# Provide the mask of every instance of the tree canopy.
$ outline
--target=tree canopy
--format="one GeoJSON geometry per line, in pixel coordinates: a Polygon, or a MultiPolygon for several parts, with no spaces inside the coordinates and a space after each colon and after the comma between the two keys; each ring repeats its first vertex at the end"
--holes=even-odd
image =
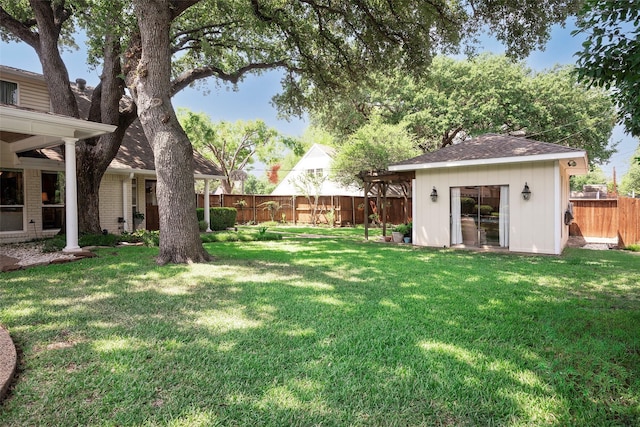
{"type": "MultiPolygon", "coordinates": [[[[620,184],[620,193],[626,195],[636,195],[640,194],[640,162],[636,161],[631,161],[630,167],[626,174],[622,178],[620,184]]],[[[634,159],[640,159],[640,147],[638,147],[634,154],[634,159]]]]}
{"type": "Polygon", "coordinates": [[[93,206],[97,209],[98,187],[103,173],[115,155],[127,127],[137,114],[154,153],[158,180],[161,237],[159,263],[200,261],[208,258],[200,242],[195,218],[192,214],[192,147],[180,126],[169,98],[183,88],[207,77],[234,84],[248,74],[276,68],[284,70],[283,93],[275,100],[284,114],[298,114],[321,99],[340,93],[348,83],[366,81],[373,71],[394,70],[399,67],[413,74],[423,72],[436,52],[457,52],[463,42],[485,28],[505,44],[509,53],[525,57],[532,48],[541,47],[548,38],[551,25],[564,22],[567,16],[576,12],[581,0],[510,0],[500,1],[458,0],[446,2],[416,2],[411,0],[338,2],[329,1],[219,0],[52,0],[30,1],[0,0],[0,26],[3,38],[26,41],[38,53],[49,88],[54,112],[78,117],[78,111],[70,87],[68,74],[58,49],[60,43],[73,44],[72,37],[78,27],[85,30],[92,55],[88,61],[102,67],[100,88],[94,94],[90,116],[91,120],[120,125],[114,135],[78,145],[88,154],[78,156],[80,174],[94,172],[90,183],[79,183],[80,192],[93,193],[93,206]]]}
{"type": "Polygon", "coordinates": [[[287,148],[295,151],[299,151],[296,139],[283,137],[274,129],[267,126],[262,120],[229,122],[223,121],[214,123],[206,113],[195,113],[187,109],[178,109],[178,116],[179,120],[195,149],[206,158],[210,160],[218,166],[226,178],[221,184],[226,195],[234,191],[234,182],[233,175],[234,171],[244,171],[257,160],[266,164],[270,164],[280,157],[281,153],[287,148]]]}
{"type": "Polygon", "coordinates": [[[421,152],[416,147],[415,139],[402,125],[384,123],[380,116],[376,116],[368,123],[359,128],[356,132],[344,141],[332,163],[332,178],[337,182],[346,187],[351,186],[362,187],[362,183],[357,176],[362,171],[373,171],[387,169],[390,164],[416,156],[421,152]]]}
{"type": "Polygon", "coordinates": [[[390,77],[380,76],[373,85],[354,85],[333,101],[332,106],[319,104],[311,115],[315,123],[323,125],[343,139],[347,138],[377,114],[387,124],[401,124],[414,135],[417,146],[423,151],[432,151],[468,137],[490,132],[502,133],[520,132],[531,138],[586,149],[591,163],[602,163],[609,159],[614,148],[607,145],[615,122],[615,108],[604,91],[577,83],[570,67],[557,68],[535,74],[521,62],[514,62],[504,56],[494,55],[482,55],[470,60],[461,60],[440,56],[433,60],[427,76],[419,80],[400,71],[390,77]]]}
{"type": "Polygon", "coordinates": [[[578,53],[578,76],[587,83],[609,90],[618,107],[620,119],[629,133],[635,136],[640,136],[640,75],[637,70],[640,65],[640,3],[632,0],[619,1],[601,0],[586,0],[577,24],[578,28],[573,34],[583,33],[587,36],[583,44],[583,50],[578,53]]]}

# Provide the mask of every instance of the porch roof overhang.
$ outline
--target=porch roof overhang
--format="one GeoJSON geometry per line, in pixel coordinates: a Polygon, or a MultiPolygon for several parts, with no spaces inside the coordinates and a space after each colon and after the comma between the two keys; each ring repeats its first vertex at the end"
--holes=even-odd
{"type": "Polygon", "coordinates": [[[10,151],[17,154],[22,152],[59,145],[66,137],[78,140],[94,137],[113,132],[117,126],[87,121],[51,113],[39,112],[0,104],[0,139],[9,144],[10,151]]]}
{"type": "Polygon", "coordinates": [[[543,154],[527,156],[519,156],[488,158],[438,162],[430,162],[411,164],[399,164],[389,166],[389,171],[412,171],[433,169],[465,167],[483,165],[496,165],[513,164],[546,161],[559,161],[570,175],[584,175],[588,173],[589,169],[587,157],[585,150],[578,152],[557,153],[549,154],[543,154]]]}

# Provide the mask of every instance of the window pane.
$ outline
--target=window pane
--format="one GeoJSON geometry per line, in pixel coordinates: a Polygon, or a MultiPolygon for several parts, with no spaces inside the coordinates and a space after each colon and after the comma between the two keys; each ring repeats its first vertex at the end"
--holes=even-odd
{"type": "Polygon", "coordinates": [[[41,184],[42,186],[42,205],[60,205],[64,204],[64,173],[60,172],[42,172],[41,184]]]}
{"type": "Polygon", "coordinates": [[[0,80],[0,102],[6,104],[17,105],[17,83],[9,82],[0,80]]]}
{"type": "Polygon", "coordinates": [[[23,231],[23,207],[2,207],[0,210],[0,232],[9,231],[23,231]]]}
{"type": "Polygon", "coordinates": [[[10,170],[5,169],[0,171],[0,205],[8,206],[15,205],[24,205],[24,198],[23,176],[22,171],[10,170]]]}
{"type": "Polygon", "coordinates": [[[64,207],[43,207],[43,221],[42,226],[43,230],[58,229],[62,228],[64,215],[64,207]]]}

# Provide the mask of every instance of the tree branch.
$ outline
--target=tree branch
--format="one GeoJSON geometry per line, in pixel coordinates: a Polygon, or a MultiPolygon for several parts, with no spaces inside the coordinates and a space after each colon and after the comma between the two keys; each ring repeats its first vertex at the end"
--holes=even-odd
{"type": "Polygon", "coordinates": [[[39,37],[38,33],[31,30],[30,28],[37,24],[36,23],[35,19],[21,22],[16,19],[11,15],[2,7],[0,7],[0,27],[2,27],[35,49],[39,46],[39,37]]]}
{"type": "Polygon", "coordinates": [[[238,83],[243,76],[251,71],[281,68],[293,69],[285,60],[281,60],[268,63],[259,63],[249,64],[240,68],[233,72],[228,73],[218,67],[213,66],[196,68],[183,72],[172,82],[171,97],[195,81],[201,79],[208,77],[215,76],[220,79],[234,84],[238,83]]]}

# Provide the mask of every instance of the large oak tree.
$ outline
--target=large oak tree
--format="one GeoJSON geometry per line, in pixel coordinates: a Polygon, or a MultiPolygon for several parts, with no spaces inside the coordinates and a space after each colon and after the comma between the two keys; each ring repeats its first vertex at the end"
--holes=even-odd
{"type": "Polygon", "coordinates": [[[534,73],[521,62],[514,62],[504,56],[494,55],[482,55],[470,60],[461,60],[440,56],[433,60],[427,76],[419,80],[399,71],[390,77],[382,76],[370,85],[354,85],[330,103],[318,102],[312,112],[312,119],[330,130],[346,141],[363,126],[371,122],[373,117],[381,118],[384,123],[403,125],[414,135],[417,147],[424,151],[432,151],[468,137],[490,132],[501,133],[518,132],[532,138],[585,149],[592,163],[601,164],[609,159],[615,148],[608,145],[615,120],[615,108],[605,91],[578,83],[571,67],[558,68],[534,73]]]}
{"type": "MultiPolygon", "coordinates": [[[[542,46],[548,38],[550,24],[561,23],[580,6],[581,0],[512,0],[499,2],[474,0],[416,2],[412,0],[336,2],[325,0],[302,0],[285,2],[274,0],[135,0],[131,1],[65,0],[32,0],[28,3],[0,0],[0,24],[4,35],[26,41],[36,50],[43,65],[56,112],[77,116],[68,82],[68,75],[58,53],[58,42],[71,36],[75,25],[85,26],[95,61],[103,67],[102,79],[92,110],[101,121],[120,125],[119,132],[125,129],[135,109],[154,153],[158,178],[161,237],[159,263],[208,260],[197,234],[192,179],[192,146],[178,122],[170,100],[173,94],[200,79],[214,76],[222,81],[237,83],[248,73],[277,68],[284,70],[283,92],[276,100],[284,113],[300,113],[315,100],[309,93],[326,98],[340,93],[349,82],[367,80],[373,70],[403,69],[414,74],[424,71],[434,52],[457,52],[463,38],[471,37],[484,26],[506,45],[509,53],[525,55],[533,48],[542,46]],[[136,106],[118,110],[114,99],[122,96],[124,87],[136,106]]],[[[114,145],[100,149],[97,158],[86,157],[79,169],[81,173],[98,161],[109,163],[121,134],[116,132],[114,145]]],[[[77,150],[102,144],[102,139],[81,144],[77,150]]]]}

